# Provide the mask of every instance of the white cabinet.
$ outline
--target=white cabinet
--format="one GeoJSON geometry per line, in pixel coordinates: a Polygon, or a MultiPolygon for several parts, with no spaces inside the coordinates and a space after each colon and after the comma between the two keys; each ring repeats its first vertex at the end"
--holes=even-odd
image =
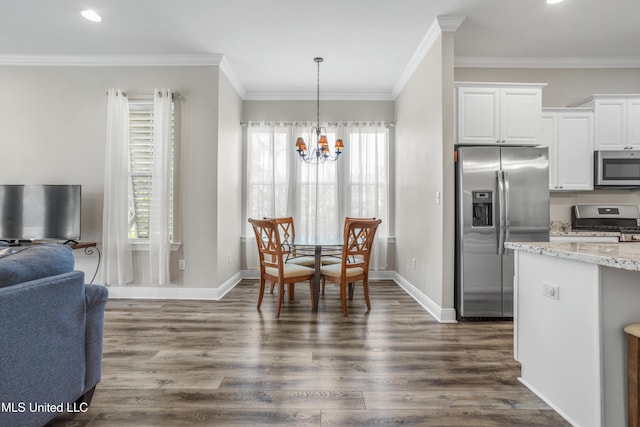
{"type": "Polygon", "coordinates": [[[457,144],[482,144],[538,145],[540,134],[540,116],[542,109],[541,92],[544,84],[509,84],[487,83],[465,83],[459,82],[457,90],[457,144]]]}
{"type": "Polygon", "coordinates": [[[593,113],[587,109],[544,109],[542,116],[541,145],[549,147],[549,182],[550,190],[593,190],[593,113]]]}
{"type": "Polygon", "coordinates": [[[640,95],[594,95],[595,139],[595,150],[640,150],[640,95]]]}

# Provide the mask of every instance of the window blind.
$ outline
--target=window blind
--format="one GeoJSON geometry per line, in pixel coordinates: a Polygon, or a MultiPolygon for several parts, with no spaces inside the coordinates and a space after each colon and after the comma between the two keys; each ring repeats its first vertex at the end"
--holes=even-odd
{"type": "MultiPolygon", "coordinates": [[[[131,213],[129,239],[149,239],[149,209],[151,193],[153,149],[153,130],[154,126],[153,100],[137,100],[129,99],[130,154],[130,180],[132,193],[130,211],[131,213]]],[[[172,105],[171,118],[171,147],[170,194],[170,231],[171,241],[173,241],[173,212],[174,190],[173,181],[174,169],[175,133],[174,110],[172,105]]]]}

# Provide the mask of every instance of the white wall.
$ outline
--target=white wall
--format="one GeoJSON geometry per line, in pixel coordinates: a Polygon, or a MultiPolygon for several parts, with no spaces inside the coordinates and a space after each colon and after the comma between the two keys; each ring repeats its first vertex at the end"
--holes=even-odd
{"type": "MultiPolygon", "coordinates": [[[[626,69],[538,69],[504,68],[500,69],[484,68],[455,68],[455,81],[531,82],[549,83],[543,90],[543,107],[564,107],[576,101],[594,94],[640,94],[640,69],[636,68],[626,69]]],[[[640,192],[636,190],[596,190],[585,192],[552,192],[550,199],[550,220],[570,221],[570,206],[578,204],[601,203],[627,203],[640,205],[640,192]]]]}
{"type": "MultiPolygon", "coordinates": [[[[235,113],[223,113],[219,119],[219,68],[212,66],[184,67],[46,67],[2,66],[0,72],[0,183],[77,183],[83,185],[82,240],[100,242],[102,234],[102,212],[106,115],[106,91],[110,88],[124,88],[130,95],[151,94],[156,87],[169,88],[180,93],[181,132],[178,186],[177,238],[183,242],[182,251],[172,256],[172,281],[176,286],[211,288],[218,287],[217,279],[218,175],[218,121],[222,121],[223,135],[234,139],[233,121],[237,124],[235,132],[239,133],[239,101],[235,100],[235,113]],[[183,272],[176,272],[177,257],[185,257],[187,269],[183,272]]],[[[136,285],[144,285],[144,259],[137,264],[136,285]]],[[[226,215],[241,215],[237,200],[230,201],[226,215]]],[[[225,169],[225,178],[234,181],[239,181],[240,170],[225,169]]],[[[224,101],[234,101],[227,84],[223,83],[224,101]]]]}
{"type": "Polygon", "coordinates": [[[437,311],[436,316],[442,319],[452,314],[454,290],[453,277],[454,254],[453,217],[454,196],[453,173],[453,34],[443,33],[434,43],[396,100],[396,182],[395,187],[396,271],[408,284],[416,289],[426,304],[437,311]],[[440,203],[436,203],[436,193],[440,193],[440,203]]]}

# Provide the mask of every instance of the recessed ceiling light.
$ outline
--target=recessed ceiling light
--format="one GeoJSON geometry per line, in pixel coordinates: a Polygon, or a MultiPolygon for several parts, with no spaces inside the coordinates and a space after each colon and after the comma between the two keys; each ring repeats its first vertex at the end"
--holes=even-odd
{"type": "Polygon", "coordinates": [[[102,20],[101,16],[97,14],[94,10],[86,9],[88,10],[85,10],[81,11],[81,15],[86,19],[93,22],[101,22],[102,20]]]}
{"type": "Polygon", "coordinates": [[[556,4],[561,2],[564,0],[546,0],[547,4],[556,4]]]}

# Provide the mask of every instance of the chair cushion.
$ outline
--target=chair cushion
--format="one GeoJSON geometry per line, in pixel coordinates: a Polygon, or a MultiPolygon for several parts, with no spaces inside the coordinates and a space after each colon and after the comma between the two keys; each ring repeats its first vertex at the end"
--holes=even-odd
{"type": "MultiPolygon", "coordinates": [[[[336,277],[340,277],[342,268],[341,264],[332,264],[330,265],[326,265],[321,268],[321,274],[327,276],[336,277]]],[[[363,268],[359,267],[346,268],[346,277],[351,277],[355,276],[362,275],[364,272],[363,268]]]]}
{"type": "Polygon", "coordinates": [[[306,266],[311,267],[315,266],[315,258],[311,256],[301,256],[299,257],[291,258],[286,261],[287,264],[294,264],[306,266]]]}
{"type": "MultiPolygon", "coordinates": [[[[296,264],[292,264],[286,263],[284,266],[284,278],[289,278],[307,276],[314,274],[314,269],[300,265],[296,264]]],[[[266,267],[265,272],[272,276],[278,276],[278,269],[273,267],[266,267]]]]}
{"type": "Polygon", "coordinates": [[[342,263],[342,259],[341,257],[333,256],[324,256],[326,257],[322,257],[321,262],[323,265],[340,264],[342,263]]]}
{"type": "Polygon", "coordinates": [[[640,323],[636,323],[626,326],[623,331],[630,335],[640,338],[640,323]]]}

